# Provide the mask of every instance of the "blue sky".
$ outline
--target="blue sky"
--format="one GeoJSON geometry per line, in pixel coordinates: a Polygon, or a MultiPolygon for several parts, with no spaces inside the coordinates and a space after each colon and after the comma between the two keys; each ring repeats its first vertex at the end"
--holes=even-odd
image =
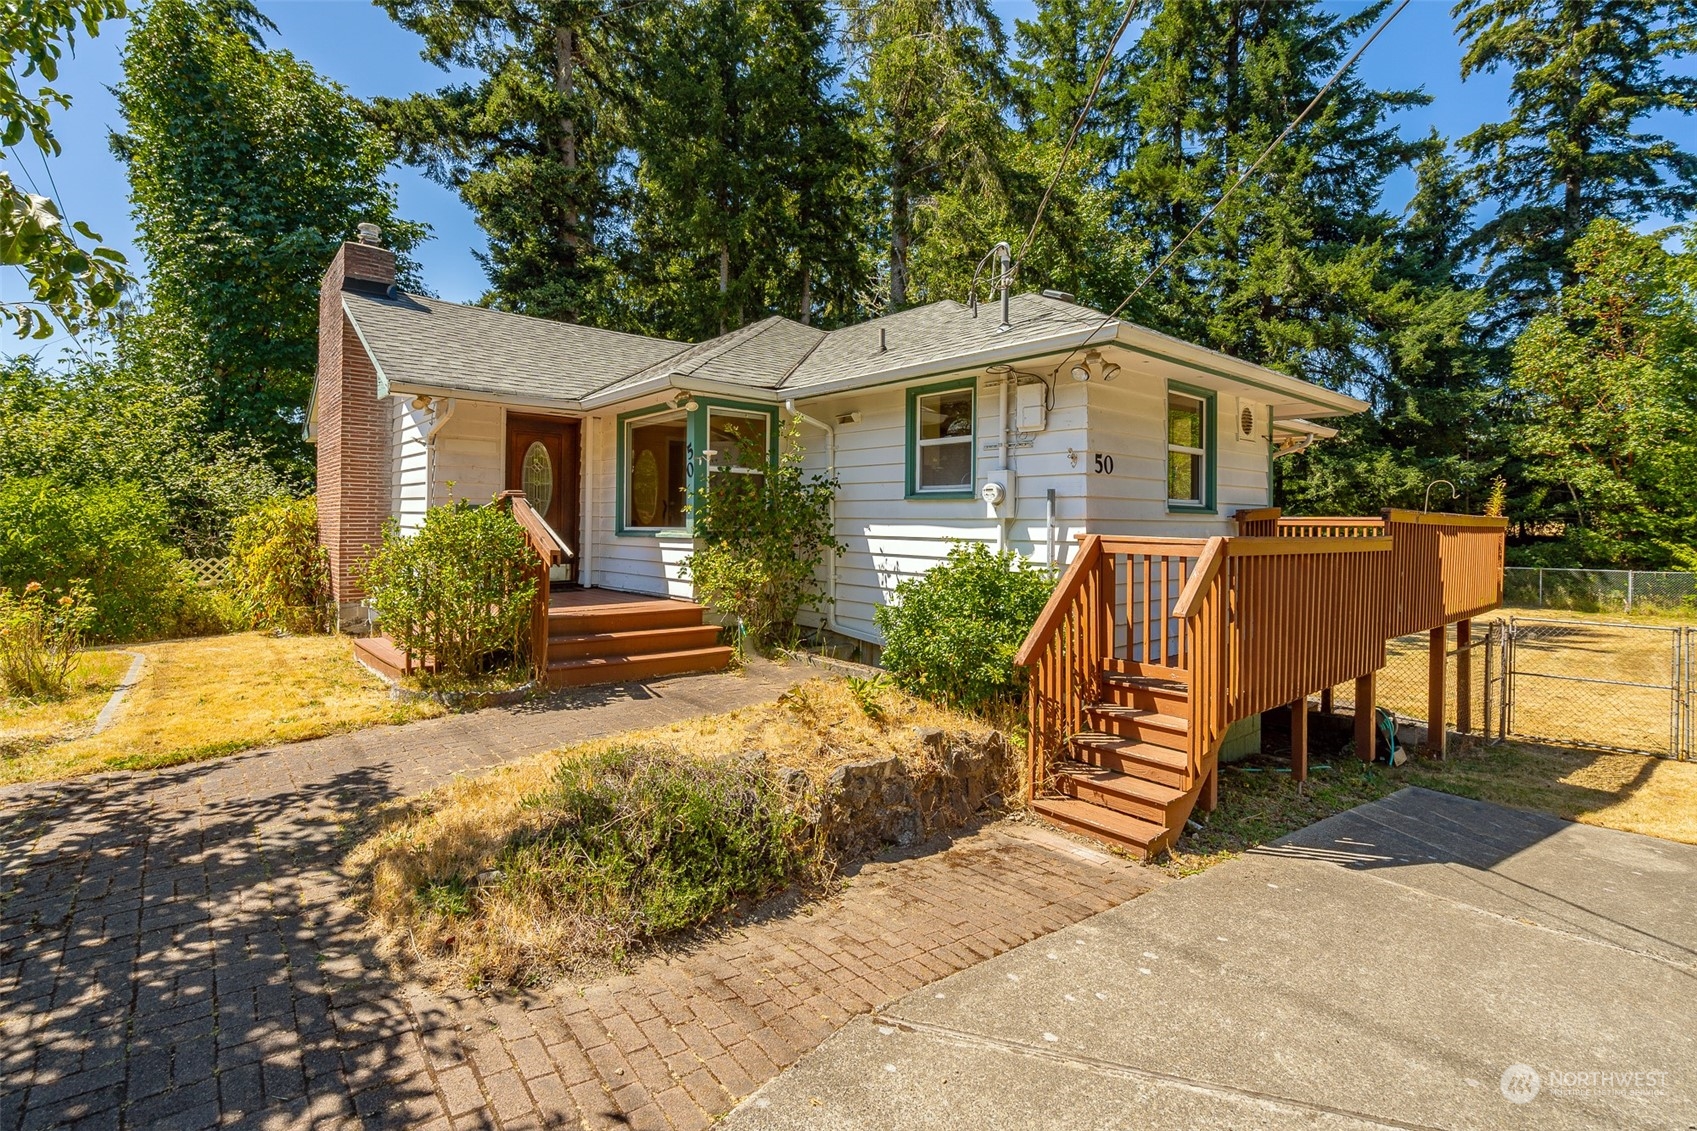
{"type": "MultiPolygon", "coordinates": [[[[73,98],[72,109],[55,114],[54,127],[65,152],[51,163],[55,195],[68,218],[84,220],[141,269],[122,170],[108,150],[107,134],[122,124],[108,88],[121,80],[120,52],[127,22],[106,25],[95,40],[79,39],[75,55],[63,64],[58,87],[73,98]]],[[[267,36],[267,44],[288,49],[358,97],[399,96],[440,86],[449,76],[418,58],[419,38],[393,23],[380,9],[361,0],[260,0],[260,7],[277,24],[280,34],[267,36]]],[[[1507,111],[1508,81],[1505,75],[1478,75],[1462,83],[1449,0],[1415,0],[1356,64],[1363,78],[1381,88],[1422,88],[1434,98],[1431,105],[1400,115],[1406,133],[1422,136],[1434,127],[1450,138],[1462,136],[1483,121],[1500,120],[1507,111]]],[[[471,302],[481,294],[486,283],[473,251],[484,246],[481,233],[457,195],[405,167],[393,170],[402,215],[430,223],[434,236],[418,252],[428,286],[446,300],[471,302]]],[[[22,168],[45,191],[53,191],[37,154],[19,149],[22,168]]],[[[1034,3],[1008,0],[995,5],[1011,33],[1014,19],[1032,15],[1034,3]]],[[[1389,187],[1387,204],[1400,209],[1412,188],[1412,177],[1403,177],[1389,187]]],[[[0,273],[0,297],[19,296],[25,288],[17,272],[0,273]]],[[[40,356],[56,358],[70,342],[55,338],[40,356]]],[[[1690,132],[1691,121],[1656,123],[1662,130],[1690,132]]],[[[1339,11],[1359,11],[1362,3],[1328,4],[1339,11]]],[[[23,184],[17,161],[3,164],[23,184]]],[[[0,349],[14,353],[18,346],[8,340],[0,349]]]]}

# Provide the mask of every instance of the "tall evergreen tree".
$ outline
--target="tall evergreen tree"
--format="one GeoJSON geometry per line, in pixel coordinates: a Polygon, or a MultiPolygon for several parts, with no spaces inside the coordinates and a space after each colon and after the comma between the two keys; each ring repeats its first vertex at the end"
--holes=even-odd
{"type": "Polygon", "coordinates": [[[1654,236],[1639,236],[1619,221],[1602,217],[1572,246],[1571,282],[1548,311],[1533,318],[1512,344],[1514,387],[1521,396],[1516,440],[1534,490],[1525,516],[1533,522],[1564,525],[1567,534],[1549,564],[1660,568],[1672,562],[1689,569],[1697,550],[1697,509],[1691,506],[1690,487],[1697,478],[1697,247],[1671,255],[1654,236]]]}
{"type": "MultiPolygon", "coordinates": [[[[1126,4],[1118,0],[1039,0],[1035,20],[1017,20],[1014,33],[1020,56],[1011,65],[1014,106],[1023,134],[1036,141],[1063,145],[1090,96],[1092,84],[1125,13],[1126,4]]],[[[1106,174],[1114,173],[1125,156],[1127,139],[1125,124],[1132,110],[1129,104],[1127,44],[1121,42],[1108,63],[1089,118],[1084,122],[1077,141],[1087,164],[1092,162],[1106,174]]]]}
{"type": "Polygon", "coordinates": [[[469,68],[477,77],[403,100],[376,99],[376,117],[401,144],[405,156],[438,182],[457,189],[488,237],[490,251],[481,257],[492,287],[484,300],[501,308],[538,316],[621,325],[622,313],[613,296],[612,261],[605,245],[618,218],[618,188],[613,174],[624,142],[613,128],[629,95],[633,5],[626,0],[379,0],[393,19],[424,37],[423,57],[442,68],[469,68]]]}
{"type": "Polygon", "coordinates": [[[655,331],[691,338],[716,334],[774,312],[808,321],[841,319],[851,311],[862,283],[853,192],[858,153],[846,106],[832,89],[840,70],[828,57],[832,24],[821,0],[693,0],[654,12],[645,29],[636,105],[628,133],[636,155],[636,189],[631,209],[631,246],[623,292],[635,296],[644,325],[655,331]]]}
{"type": "Polygon", "coordinates": [[[327,261],[363,220],[381,225],[388,243],[404,254],[423,237],[423,227],[396,219],[394,190],[383,178],[391,152],[349,96],[284,50],[266,50],[257,38],[264,18],[242,0],[155,0],[128,33],[119,102],[126,128],[112,143],[127,168],[140,245],[148,259],[152,312],[146,317],[160,338],[149,347],[192,383],[205,400],[208,430],[264,445],[284,473],[305,481],[312,471],[300,429],[317,361],[318,286],[327,261]]]}
{"type": "Polygon", "coordinates": [[[1006,35],[988,0],[848,0],[845,39],[853,63],[849,87],[861,110],[861,128],[871,148],[879,212],[874,232],[887,249],[885,288],[889,310],[945,296],[916,292],[911,285],[917,205],[945,187],[993,202],[1005,196],[998,157],[1006,129],[1001,115],[1010,98],[1003,59],[1007,49],[1006,35]]]}
{"type": "Polygon", "coordinates": [[[1512,71],[1512,112],[1507,120],[1483,125],[1462,141],[1471,156],[1476,188],[1497,210],[1480,228],[1477,245],[1490,269],[1487,281],[1511,326],[1520,323],[1574,276],[1568,249],[1597,218],[1606,216],[1632,223],[1656,214],[1682,220],[1697,206],[1697,156],[1671,139],[1644,128],[1646,116],[1659,112],[1691,113],[1697,106],[1697,77],[1671,70],[1669,64],[1697,50],[1697,3],[1692,0],[1462,0],[1454,9],[1465,50],[1462,77],[1505,68],[1512,71]]]}

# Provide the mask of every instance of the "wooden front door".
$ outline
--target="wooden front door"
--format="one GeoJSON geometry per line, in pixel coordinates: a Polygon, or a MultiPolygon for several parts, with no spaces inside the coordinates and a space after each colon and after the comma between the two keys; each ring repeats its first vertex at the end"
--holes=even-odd
{"type": "Polygon", "coordinates": [[[576,555],[579,551],[580,486],[580,422],[572,419],[511,415],[507,419],[506,452],[506,489],[524,491],[532,506],[540,513],[574,555],[572,562],[553,573],[556,581],[578,581],[576,555]]]}

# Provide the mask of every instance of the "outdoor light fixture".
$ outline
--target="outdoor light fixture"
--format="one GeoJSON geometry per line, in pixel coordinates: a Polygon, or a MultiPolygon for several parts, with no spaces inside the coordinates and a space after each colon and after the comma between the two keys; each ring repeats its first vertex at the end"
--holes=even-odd
{"type": "Polygon", "coordinates": [[[698,402],[686,391],[681,391],[672,399],[672,407],[681,408],[689,412],[694,412],[700,407],[698,402]]]}
{"type": "Polygon", "coordinates": [[[1112,381],[1121,370],[1117,364],[1104,364],[1100,351],[1092,349],[1088,352],[1082,361],[1071,368],[1071,375],[1074,380],[1080,382],[1087,382],[1098,375],[1103,382],[1112,381]]]}

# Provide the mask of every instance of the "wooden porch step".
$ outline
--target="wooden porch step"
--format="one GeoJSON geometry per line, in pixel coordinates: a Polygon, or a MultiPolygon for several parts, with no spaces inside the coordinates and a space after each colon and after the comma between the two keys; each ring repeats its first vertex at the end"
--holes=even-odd
{"type": "Polygon", "coordinates": [[[1170,680],[1129,676],[1104,671],[1101,683],[1102,697],[1108,705],[1145,710],[1189,720],[1191,714],[1188,685],[1170,680]]]}
{"type": "Polygon", "coordinates": [[[1085,707],[1085,714],[1095,720],[1106,732],[1117,736],[1180,749],[1187,748],[1190,720],[1185,716],[1164,713],[1154,709],[1114,704],[1097,704],[1085,707]]]}
{"type": "Polygon", "coordinates": [[[1036,798],[1031,803],[1033,810],[1044,818],[1063,827],[1125,850],[1145,859],[1167,847],[1171,839],[1170,831],[1164,826],[1084,801],[1068,798],[1036,798]]]}
{"type": "Polygon", "coordinates": [[[713,625],[696,624],[684,626],[635,630],[571,634],[551,634],[549,642],[549,657],[550,661],[612,656],[633,656],[707,648],[716,645],[720,629],[713,625]]]}
{"type": "Polygon", "coordinates": [[[704,608],[693,602],[657,598],[652,600],[634,600],[603,606],[551,608],[549,612],[550,635],[585,635],[700,626],[703,622],[704,608]]]}
{"type": "Polygon", "coordinates": [[[1065,795],[1167,826],[1174,809],[1186,800],[1186,791],[1132,775],[1074,761],[1063,761],[1056,766],[1054,782],[1057,789],[1065,795]]]}
{"type": "Polygon", "coordinates": [[[1099,732],[1081,732],[1070,739],[1073,755],[1077,760],[1101,768],[1129,774],[1182,791],[1188,784],[1189,757],[1187,751],[1153,743],[1137,741],[1099,732]]]}
{"type": "Polygon", "coordinates": [[[549,661],[547,677],[549,686],[559,687],[634,681],[670,675],[721,670],[727,667],[735,651],[729,647],[705,647],[637,655],[589,657],[549,661]]]}

